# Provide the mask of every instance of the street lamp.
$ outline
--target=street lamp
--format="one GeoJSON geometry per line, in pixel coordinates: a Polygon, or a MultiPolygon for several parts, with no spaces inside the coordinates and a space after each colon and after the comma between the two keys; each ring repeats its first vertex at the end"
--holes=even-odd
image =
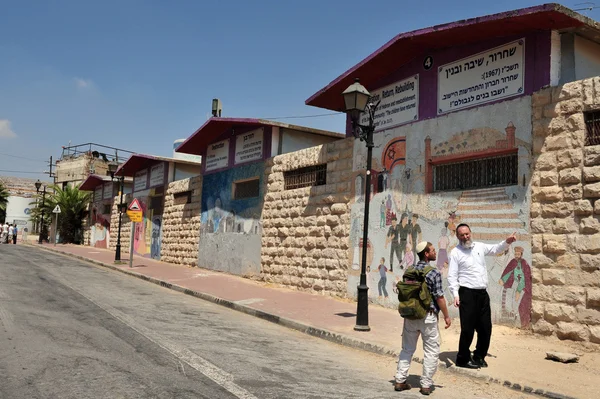
{"type": "MultiPolygon", "coordinates": [[[[42,201],[41,208],[41,220],[40,224],[39,235],[38,244],[42,244],[42,240],[44,225],[44,211],[45,199],[46,187],[44,184],[42,201]]],[[[39,190],[42,184],[40,180],[38,179],[35,184],[36,190],[39,196],[39,190]]]]}
{"type": "Polygon", "coordinates": [[[342,93],[345,101],[345,111],[350,117],[352,125],[352,132],[355,137],[366,142],[367,152],[366,179],[364,206],[364,213],[361,268],[360,281],[358,287],[356,324],[353,330],[362,331],[370,331],[368,320],[368,289],[366,275],[367,251],[369,208],[371,185],[372,148],[374,147],[373,137],[374,129],[374,115],[379,103],[373,104],[371,101],[371,96],[367,89],[359,83],[358,77],[355,82],[351,85],[342,93]],[[360,125],[360,115],[364,112],[368,112],[368,125],[360,125]]]}
{"type": "MultiPolygon", "coordinates": [[[[121,262],[121,237],[122,215],[124,208],[125,204],[123,204],[124,178],[124,175],[116,178],[120,184],[120,198],[118,206],[119,218],[118,225],[117,240],[115,252],[115,262],[121,262]]],[[[118,168],[118,164],[114,163],[109,163],[108,167],[112,182],[115,180],[115,173],[118,168]]]]}

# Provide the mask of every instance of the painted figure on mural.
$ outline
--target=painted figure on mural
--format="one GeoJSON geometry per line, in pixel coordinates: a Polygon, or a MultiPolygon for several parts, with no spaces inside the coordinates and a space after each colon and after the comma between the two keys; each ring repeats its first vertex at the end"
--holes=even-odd
{"type": "Polygon", "coordinates": [[[504,270],[498,283],[503,286],[502,301],[502,314],[508,313],[506,306],[507,289],[514,288],[514,305],[513,310],[519,302],[518,310],[522,328],[529,327],[530,321],[530,313],[532,301],[531,274],[531,270],[526,260],[522,258],[524,250],[522,247],[514,247],[514,258],[508,264],[504,270]]]}
{"type": "Polygon", "coordinates": [[[363,178],[361,175],[357,175],[355,179],[355,201],[357,202],[361,202],[364,200],[363,187],[363,178]]]}
{"type": "Polygon", "coordinates": [[[360,241],[361,241],[360,237],[362,229],[362,224],[360,221],[360,215],[357,215],[352,222],[351,232],[351,236],[353,251],[352,269],[359,270],[360,266],[360,241]]]}
{"type": "Polygon", "coordinates": [[[386,214],[387,210],[385,204],[385,203],[382,199],[380,207],[380,228],[385,228],[386,224],[386,214]]]}
{"type": "Polygon", "coordinates": [[[108,248],[109,242],[109,233],[110,223],[108,218],[106,218],[95,209],[93,209],[92,214],[92,225],[90,229],[90,246],[98,248],[108,248]]]}
{"type": "Polygon", "coordinates": [[[418,257],[416,253],[416,243],[422,242],[422,231],[421,227],[418,223],[419,214],[413,213],[412,216],[412,220],[409,224],[410,233],[411,239],[411,244],[415,251],[413,255],[413,265],[415,264],[418,257]]]}
{"type": "Polygon", "coordinates": [[[443,223],[445,226],[441,229],[440,236],[438,240],[438,249],[436,267],[441,271],[443,275],[447,275],[448,261],[448,249],[450,241],[448,235],[448,222],[443,223]]]}
{"type": "Polygon", "coordinates": [[[387,188],[388,180],[388,171],[384,168],[381,173],[382,177],[382,191],[386,191],[388,187],[387,188]]]}
{"type": "Polygon", "coordinates": [[[399,264],[402,260],[402,252],[400,240],[400,231],[401,227],[397,223],[397,219],[394,215],[391,220],[391,225],[388,231],[386,241],[384,248],[391,244],[390,253],[390,270],[393,271],[393,258],[395,253],[397,259],[398,259],[399,264]]]}
{"type": "Polygon", "coordinates": [[[386,300],[388,297],[388,293],[386,288],[387,280],[387,275],[388,269],[385,264],[385,258],[381,258],[380,263],[378,267],[378,270],[380,274],[380,279],[378,285],[379,299],[380,297],[381,300],[382,294],[386,300]]]}
{"type": "Polygon", "coordinates": [[[146,223],[148,216],[148,211],[147,207],[146,202],[138,199],[144,215],[142,222],[135,223],[134,238],[134,251],[139,255],[144,255],[148,253],[146,235],[146,223]]]}
{"type": "Polygon", "coordinates": [[[412,250],[412,246],[410,242],[408,242],[405,247],[405,252],[401,263],[400,264],[400,269],[403,269],[408,268],[414,265],[415,256],[414,255],[412,250]]]}

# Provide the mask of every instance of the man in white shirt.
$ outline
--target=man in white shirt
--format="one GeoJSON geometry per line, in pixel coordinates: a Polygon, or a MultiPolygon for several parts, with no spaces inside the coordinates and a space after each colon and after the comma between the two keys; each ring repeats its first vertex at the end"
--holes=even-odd
{"type": "Polygon", "coordinates": [[[5,222],[3,226],[2,227],[0,235],[0,243],[4,244],[7,243],[8,235],[8,230],[9,228],[8,223],[5,222]]]}
{"type": "Polygon", "coordinates": [[[454,303],[459,309],[461,328],[461,332],[456,363],[457,367],[473,368],[488,367],[485,358],[489,348],[492,329],[491,312],[489,295],[486,290],[488,285],[488,275],[485,260],[486,255],[496,255],[506,250],[516,239],[516,232],[500,243],[493,245],[471,241],[471,231],[468,225],[460,224],[456,230],[459,245],[452,250],[450,254],[448,276],[448,283],[454,298],[454,303]],[[470,350],[475,331],[477,331],[477,341],[475,350],[472,358],[470,350]]]}

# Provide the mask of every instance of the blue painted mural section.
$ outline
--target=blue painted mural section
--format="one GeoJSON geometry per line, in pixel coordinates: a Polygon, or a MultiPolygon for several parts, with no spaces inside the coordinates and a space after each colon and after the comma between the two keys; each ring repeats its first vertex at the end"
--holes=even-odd
{"type": "Polygon", "coordinates": [[[264,173],[264,161],[203,176],[203,183],[201,221],[201,237],[199,247],[199,266],[240,275],[257,275],[260,271],[260,257],[262,230],[262,208],[264,193],[263,185],[264,173]],[[241,199],[234,199],[234,187],[236,183],[258,178],[258,196],[241,199]]]}

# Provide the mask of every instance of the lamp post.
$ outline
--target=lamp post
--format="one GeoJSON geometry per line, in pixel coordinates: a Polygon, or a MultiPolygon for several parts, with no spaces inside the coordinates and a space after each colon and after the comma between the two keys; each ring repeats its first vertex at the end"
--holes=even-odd
{"type": "MultiPolygon", "coordinates": [[[[38,179],[35,184],[37,196],[39,196],[39,190],[42,184],[40,180],[38,179]]],[[[39,207],[39,198],[36,197],[36,208],[39,207]]],[[[35,230],[39,233],[39,223],[38,223],[35,230]]]]}
{"type": "MultiPolygon", "coordinates": [[[[45,199],[46,187],[44,184],[43,190],[43,194],[41,208],[41,220],[40,224],[39,235],[38,244],[42,244],[42,239],[44,224],[44,211],[45,199]]],[[[39,179],[38,179],[35,184],[36,190],[39,195],[39,190],[42,184],[39,179]]]]}
{"type": "Polygon", "coordinates": [[[362,331],[370,331],[368,320],[368,289],[366,275],[368,228],[371,181],[372,152],[374,145],[373,139],[374,127],[374,115],[379,103],[374,104],[370,101],[371,96],[364,86],[359,83],[359,78],[351,85],[342,93],[345,101],[345,111],[350,117],[352,125],[352,131],[353,135],[366,143],[367,151],[366,180],[365,186],[364,213],[361,268],[360,281],[358,287],[356,324],[353,330],[362,331]],[[364,125],[360,124],[360,115],[364,112],[368,112],[368,124],[364,125]]]}
{"type": "MultiPolygon", "coordinates": [[[[124,180],[124,175],[116,178],[120,184],[120,198],[118,206],[119,217],[118,222],[117,241],[115,251],[115,262],[121,262],[121,237],[122,215],[124,206],[123,202],[124,180]]],[[[110,175],[111,175],[111,180],[115,181],[115,173],[118,167],[118,165],[114,163],[110,163],[108,166],[110,175]]]]}

